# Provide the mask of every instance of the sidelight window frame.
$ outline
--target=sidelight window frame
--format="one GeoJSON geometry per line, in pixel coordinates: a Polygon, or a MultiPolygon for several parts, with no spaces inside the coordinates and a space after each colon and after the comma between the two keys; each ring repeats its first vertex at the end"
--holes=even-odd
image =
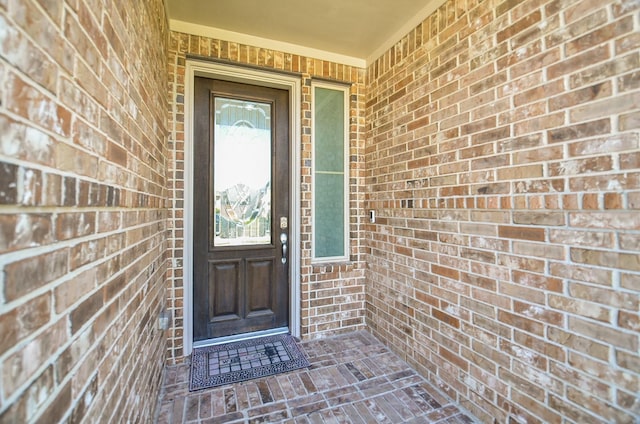
{"type": "MultiPolygon", "coordinates": [[[[313,264],[344,262],[348,261],[350,257],[349,252],[349,147],[349,86],[323,81],[312,81],[311,86],[312,99],[311,114],[311,211],[312,221],[311,248],[311,260],[313,264]],[[318,151],[318,144],[319,140],[318,133],[319,127],[318,116],[317,89],[336,91],[342,93],[343,112],[342,117],[342,159],[340,171],[329,172],[317,169],[318,164],[321,159],[326,161],[326,157],[320,159],[322,152],[318,151]],[[324,220],[332,218],[327,215],[320,215],[323,211],[317,211],[316,207],[319,202],[318,195],[320,191],[318,189],[319,175],[327,176],[331,174],[335,175],[342,174],[342,211],[333,211],[333,219],[340,215],[342,219],[342,240],[339,242],[342,248],[342,254],[321,254],[318,250],[325,250],[319,248],[318,243],[320,242],[318,225],[324,220]]],[[[339,121],[334,125],[340,125],[339,121]]]]}

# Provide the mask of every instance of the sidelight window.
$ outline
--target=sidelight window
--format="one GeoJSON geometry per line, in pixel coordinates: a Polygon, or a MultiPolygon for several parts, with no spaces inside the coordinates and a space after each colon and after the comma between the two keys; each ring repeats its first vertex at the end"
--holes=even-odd
{"type": "Polygon", "coordinates": [[[348,120],[348,88],[326,83],[314,83],[312,87],[313,91],[313,113],[312,134],[313,152],[312,169],[313,191],[312,197],[313,205],[313,224],[312,249],[314,262],[324,262],[343,261],[348,259],[348,120]]]}

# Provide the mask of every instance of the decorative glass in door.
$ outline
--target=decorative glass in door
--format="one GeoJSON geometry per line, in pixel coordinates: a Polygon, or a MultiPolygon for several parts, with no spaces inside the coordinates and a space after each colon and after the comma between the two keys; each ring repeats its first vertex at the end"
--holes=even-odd
{"type": "Polygon", "coordinates": [[[214,223],[215,236],[210,238],[216,247],[230,246],[271,244],[271,161],[272,157],[271,104],[217,97],[215,101],[214,160],[214,223]]]}

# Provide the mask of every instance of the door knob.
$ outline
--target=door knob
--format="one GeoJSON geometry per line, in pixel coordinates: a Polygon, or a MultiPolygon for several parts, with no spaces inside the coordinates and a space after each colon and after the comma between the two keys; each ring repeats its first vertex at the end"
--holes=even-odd
{"type": "Polygon", "coordinates": [[[280,237],[280,241],[282,246],[282,256],[281,260],[284,265],[287,261],[287,245],[288,237],[286,233],[281,233],[280,237]]]}

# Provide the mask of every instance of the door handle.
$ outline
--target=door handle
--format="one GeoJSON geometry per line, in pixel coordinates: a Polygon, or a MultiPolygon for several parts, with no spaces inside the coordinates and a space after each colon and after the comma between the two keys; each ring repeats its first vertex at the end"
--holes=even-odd
{"type": "Polygon", "coordinates": [[[282,256],[281,260],[284,265],[287,261],[287,244],[288,238],[286,233],[281,233],[280,237],[280,241],[282,246],[282,256]]]}

